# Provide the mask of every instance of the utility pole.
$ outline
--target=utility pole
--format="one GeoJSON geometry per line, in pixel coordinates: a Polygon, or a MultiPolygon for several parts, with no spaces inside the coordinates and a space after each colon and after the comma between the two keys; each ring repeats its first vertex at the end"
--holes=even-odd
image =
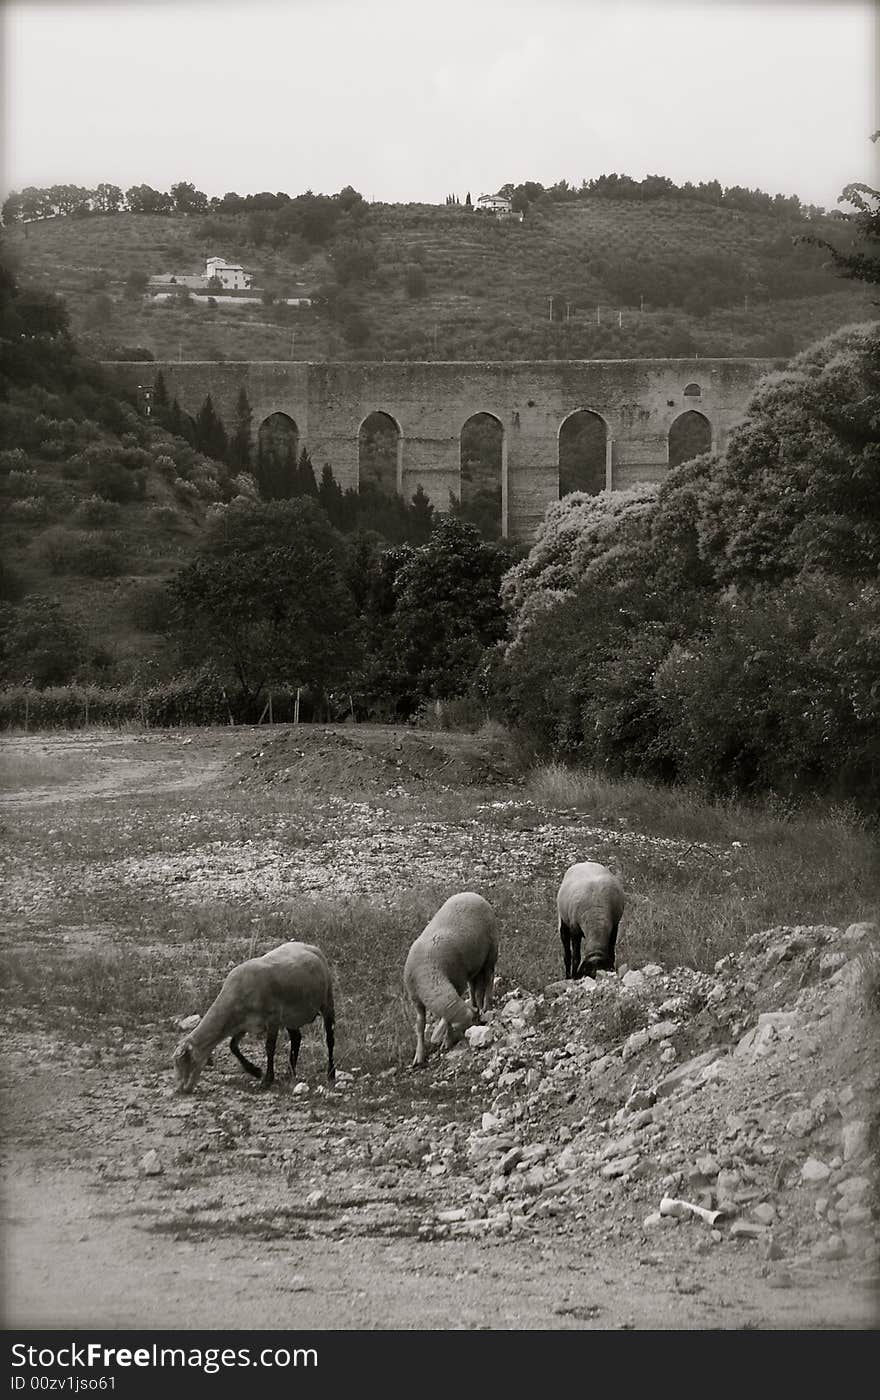
{"type": "Polygon", "coordinates": [[[565,318],[567,322],[571,317],[571,306],[570,302],[566,302],[566,314],[565,318]]]}
{"type": "Polygon", "coordinates": [[[179,343],[179,354],[178,356],[179,362],[182,362],[182,340],[179,343]]]}
{"type": "Polygon", "coordinates": [[[622,328],[622,309],[619,309],[618,314],[618,320],[619,328],[622,328]]]}
{"type": "Polygon", "coordinates": [[[436,323],[433,328],[433,352],[436,359],[437,341],[437,334],[438,328],[436,323]]]}
{"type": "Polygon", "coordinates": [[[292,332],[291,347],[291,360],[295,360],[295,331],[292,332]]]}
{"type": "Polygon", "coordinates": [[[601,324],[601,308],[599,304],[597,304],[596,320],[596,324],[599,325],[601,324]]]}
{"type": "Polygon", "coordinates": [[[640,296],[640,313],[644,313],[644,297],[642,293],[640,296]]]}
{"type": "Polygon", "coordinates": [[[551,296],[549,299],[549,321],[552,322],[553,316],[553,299],[551,296]]]}

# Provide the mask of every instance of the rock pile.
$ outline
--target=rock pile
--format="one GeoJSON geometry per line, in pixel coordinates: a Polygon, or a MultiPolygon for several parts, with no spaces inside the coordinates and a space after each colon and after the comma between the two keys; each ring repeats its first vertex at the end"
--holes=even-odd
{"type": "Polygon", "coordinates": [[[876,1137],[880,1069],[877,1050],[878,931],[875,925],[855,924],[843,930],[827,927],[773,928],[749,938],[741,953],[718,962],[713,975],[649,965],[574,983],[553,983],[538,997],[514,989],[434,1072],[451,1077],[477,1073],[489,1092],[487,1106],[466,1137],[467,1171],[448,1182],[450,1199],[422,1224],[423,1235],[501,1234],[553,1220],[562,1228],[589,1217],[604,1233],[650,1235],[693,1223],[702,1249],[738,1241],[755,1242],[766,1261],[853,1259],[874,1273],[878,1264],[876,1137]]]}

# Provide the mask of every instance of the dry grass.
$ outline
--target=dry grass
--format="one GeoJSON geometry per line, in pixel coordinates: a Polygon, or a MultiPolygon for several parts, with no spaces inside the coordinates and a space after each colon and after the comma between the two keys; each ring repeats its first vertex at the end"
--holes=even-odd
{"type": "MultiPolygon", "coordinates": [[[[261,841],[287,842],[294,860],[297,843],[319,844],[346,827],[345,809],[322,810],[322,798],[294,789],[235,783],[236,768],[208,788],[129,796],[16,810],[16,822],[6,822],[11,871],[61,867],[72,876],[51,907],[41,905],[32,926],[24,914],[8,915],[7,953],[0,959],[6,1004],[39,1014],[80,1037],[119,1024],[134,1038],[145,1024],[159,1024],[172,1036],[175,1019],[207,1008],[230,966],[292,937],[321,945],[334,967],[338,996],[340,1062],[374,1069],[407,1063],[412,1053],[411,1017],[403,995],[402,970],[407,948],[455,885],[431,883],[420,875],[419,843],[427,793],[395,799],[394,820],[406,834],[411,854],[401,862],[399,888],[389,897],[179,901],[120,879],[92,894],[78,886],[79,873],[155,853],[171,881],[176,857],[219,841],[236,843],[252,865],[258,888],[261,841]]],[[[877,850],[873,836],[839,811],[780,815],[771,809],[708,803],[683,791],[671,793],[554,768],[533,774],[530,792],[569,810],[564,832],[583,844],[583,859],[617,850],[629,899],[618,943],[618,962],[637,966],[649,960],[710,970],[717,959],[739,948],[750,933],[779,924],[845,924],[880,914],[877,850]],[[614,846],[614,828],[599,842],[596,819],[625,814],[627,841],[614,846]]],[[[536,991],[564,973],[555,917],[555,896],[562,870],[551,864],[524,882],[512,857],[505,869],[504,824],[521,836],[523,818],[539,827],[554,823],[553,813],[513,803],[484,814],[502,838],[494,870],[471,886],[491,901],[498,917],[502,943],[499,967],[502,990],[517,986],[536,991]]],[[[450,850],[473,830],[474,808],[490,794],[471,790],[431,795],[428,819],[448,825],[450,850]]],[[[18,776],[22,786],[43,787],[46,761],[40,757],[18,776]]],[[[68,781],[78,774],[63,761],[57,767],[68,781]]],[[[229,735],[229,753],[246,739],[229,735]]],[[[876,1000],[876,963],[869,979],[876,1000]]]]}

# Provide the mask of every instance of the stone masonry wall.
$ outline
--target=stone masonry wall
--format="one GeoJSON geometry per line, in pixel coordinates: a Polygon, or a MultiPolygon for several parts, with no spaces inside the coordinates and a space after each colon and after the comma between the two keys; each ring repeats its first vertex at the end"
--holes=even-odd
{"type": "Polygon", "coordinates": [[[549,504],[558,497],[558,434],[568,415],[583,408],[599,414],[607,424],[606,489],[619,489],[640,481],[661,479],[668,466],[668,432],[676,417],[692,408],[705,416],[711,426],[713,450],[723,449],[732,428],[741,421],[758,380],[781,363],[768,360],[680,359],[619,361],[318,363],[292,362],[145,362],[113,365],[131,385],[149,391],[161,369],[170,396],[194,417],[208,393],[229,431],[234,427],[237,397],[243,384],[251,406],[254,432],[271,412],[284,412],[296,421],[301,443],[308,447],[317,475],[328,461],[343,488],[358,485],[358,433],[365,417],[378,410],[391,416],[399,427],[398,489],[409,499],[420,483],[437,508],[447,509],[450,491],[460,496],[460,429],[475,413],[492,413],[503,425],[502,498],[505,533],[517,539],[530,539],[549,504]],[[700,397],[683,395],[689,384],[699,385],[700,397]]]}

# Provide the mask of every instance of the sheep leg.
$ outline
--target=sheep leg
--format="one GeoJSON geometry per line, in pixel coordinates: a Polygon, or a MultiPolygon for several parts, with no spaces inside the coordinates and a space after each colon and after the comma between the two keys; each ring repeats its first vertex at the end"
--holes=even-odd
{"type": "Polygon", "coordinates": [[[567,979],[574,979],[578,978],[581,959],[581,951],[583,935],[580,930],[572,929],[560,921],[560,937],[562,941],[565,966],[565,975],[567,979]]]}
{"type": "Polygon", "coordinates": [[[412,1068],[423,1065],[427,1062],[428,1056],[425,1041],[426,1009],[422,1003],[416,1003],[416,1030],[417,1042],[415,1056],[412,1063],[412,1068]]]}
{"type": "Polygon", "coordinates": [[[231,1038],[229,1047],[234,1056],[239,1060],[245,1070],[251,1075],[258,1078],[262,1078],[262,1072],[260,1068],[247,1059],[238,1047],[243,1032],[231,1038]]]}
{"type": "Polygon", "coordinates": [[[274,1060],[278,1035],[278,1027],[267,1029],[266,1038],[266,1068],[262,1083],[264,1089],[271,1087],[274,1082],[274,1060]]]}
{"type": "Polygon", "coordinates": [[[482,1012],[484,1001],[484,989],[482,983],[482,974],[478,974],[476,978],[469,980],[469,986],[471,1001],[474,1013],[474,1024],[479,1024],[482,1019],[482,1012]]]}
{"type": "Polygon", "coordinates": [[[331,1082],[335,1081],[335,1068],[334,1055],[335,1035],[334,1030],[335,1022],[333,1012],[324,1012],[323,1019],[328,1055],[328,1078],[331,1082]]]}
{"type": "Polygon", "coordinates": [[[287,1027],[290,1042],[289,1057],[291,1082],[295,1077],[298,1058],[301,1045],[302,1037],[301,1031],[297,1028],[287,1027]]]}
{"type": "Polygon", "coordinates": [[[613,971],[615,968],[615,953],[618,930],[619,920],[614,922],[609,940],[608,950],[609,962],[609,969],[613,971]]]}

